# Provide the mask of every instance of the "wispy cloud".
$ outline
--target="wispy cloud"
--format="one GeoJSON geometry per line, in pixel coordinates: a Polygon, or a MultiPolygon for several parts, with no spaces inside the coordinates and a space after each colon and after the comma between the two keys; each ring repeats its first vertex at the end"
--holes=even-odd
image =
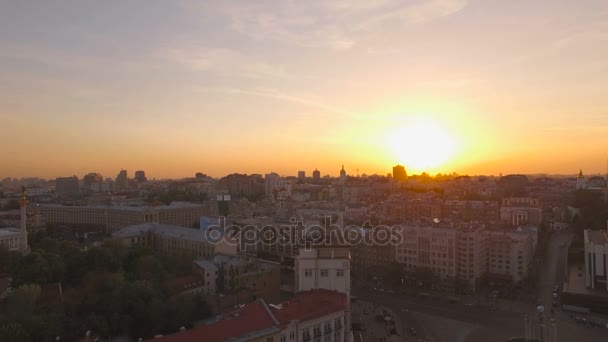
{"type": "Polygon", "coordinates": [[[331,105],[321,101],[322,100],[308,98],[290,94],[274,89],[254,89],[232,88],[210,87],[196,87],[195,91],[207,93],[221,93],[241,95],[246,95],[267,98],[287,102],[299,104],[314,108],[337,115],[344,116],[352,116],[348,110],[331,105]]]}
{"type": "Polygon", "coordinates": [[[326,48],[334,50],[346,50],[356,45],[361,35],[380,28],[385,22],[393,20],[400,25],[428,23],[436,19],[454,14],[464,9],[468,5],[468,0],[420,0],[403,2],[391,0],[368,0],[362,1],[328,0],[326,1],[316,1],[254,2],[227,5],[219,9],[221,15],[225,17],[233,30],[254,40],[264,40],[275,41],[312,48],[326,48]]]}

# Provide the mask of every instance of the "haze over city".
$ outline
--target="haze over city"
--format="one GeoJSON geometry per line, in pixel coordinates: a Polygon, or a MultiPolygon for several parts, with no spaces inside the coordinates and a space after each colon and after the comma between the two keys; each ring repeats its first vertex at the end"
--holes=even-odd
{"type": "Polygon", "coordinates": [[[151,177],[186,177],[199,170],[217,178],[232,172],[293,174],[302,169],[336,175],[342,163],[350,173],[386,174],[396,162],[405,165],[409,172],[476,174],[523,173],[576,174],[580,168],[587,174],[605,173],[608,142],[608,43],[608,4],[603,0],[572,1],[376,0],[354,1],[180,1],[102,1],[4,2],[0,7],[0,61],[1,177],[82,175],[94,171],[113,177],[120,169],[145,169],[151,177]]]}

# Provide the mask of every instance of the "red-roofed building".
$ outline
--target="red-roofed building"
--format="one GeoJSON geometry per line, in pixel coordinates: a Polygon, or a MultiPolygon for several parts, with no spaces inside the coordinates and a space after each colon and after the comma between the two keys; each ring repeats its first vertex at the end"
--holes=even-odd
{"type": "Polygon", "coordinates": [[[281,326],[281,331],[278,342],[298,341],[325,342],[340,342],[345,341],[345,315],[347,307],[347,298],[345,294],[335,291],[323,289],[317,289],[298,294],[294,299],[282,303],[278,305],[270,305],[271,311],[281,326]]]}
{"type": "Polygon", "coordinates": [[[158,342],[221,342],[228,341],[287,342],[295,341],[308,342],[345,342],[345,329],[346,295],[335,291],[318,289],[301,293],[291,300],[277,305],[268,305],[261,299],[249,304],[244,305],[222,316],[214,323],[197,327],[191,330],[170,335],[159,337],[149,341],[158,342]]]}

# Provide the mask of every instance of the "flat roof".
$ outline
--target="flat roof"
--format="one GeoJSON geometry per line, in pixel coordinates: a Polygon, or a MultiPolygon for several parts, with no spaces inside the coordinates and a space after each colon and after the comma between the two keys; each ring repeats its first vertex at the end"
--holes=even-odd
{"type": "Polygon", "coordinates": [[[68,209],[79,210],[77,209],[85,210],[89,209],[108,210],[138,211],[143,212],[151,210],[167,210],[185,208],[201,208],[204,206],[201,204],[186,202],[173,202],[169,205],[149,206],[137,206],[105,205],[83,206],[69,206],[58,204],[40,204],[39,208],[44,209],[68,209]]]}
{"type": "Polygon", "coordinates": [[[145,224],[134,225],[123,228],[112,234],[113,237],[121,238],[142,236],[147,233],[153,233],[159,235],[192,241],[207,242],[207,240],[204,232],[195,228],[189,228],[165,224],[149,223],[143,223],[145,224]]]}

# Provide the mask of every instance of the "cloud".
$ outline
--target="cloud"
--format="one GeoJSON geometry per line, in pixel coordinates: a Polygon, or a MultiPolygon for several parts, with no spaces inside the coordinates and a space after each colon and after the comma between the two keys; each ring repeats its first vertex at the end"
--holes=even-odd
{"type": "Polygon", "coordinates": [[[469,0],[421,0],[402,2],[391,0],[370,0],[360,1],[333,0],[329,1],[316,1],[252,2],[227,5],[218,9],[221,16],[227,19],[231,29],[253,40],[274,41],[309,48],[325,48],[333,50],[346,50],[356,45],[361,35],[383,28],[380,26],[388,21],[394,21],[400,25],[428,23],[436,19],[457,13],[467,6],[469,0]]]}
{"type": "Polygon", "coordinates": [[[320,109],[323,111],[342,116],[350,116],[349,111],[323,102],[318,100],[285,93],[281,91],[273,89],[253,89],[231,88],[209,87],[197,87],[194,91],[209,93],[214,92],[243,95],[247,95],[272,99],[299,104],[314,108],[320,109]]]}

